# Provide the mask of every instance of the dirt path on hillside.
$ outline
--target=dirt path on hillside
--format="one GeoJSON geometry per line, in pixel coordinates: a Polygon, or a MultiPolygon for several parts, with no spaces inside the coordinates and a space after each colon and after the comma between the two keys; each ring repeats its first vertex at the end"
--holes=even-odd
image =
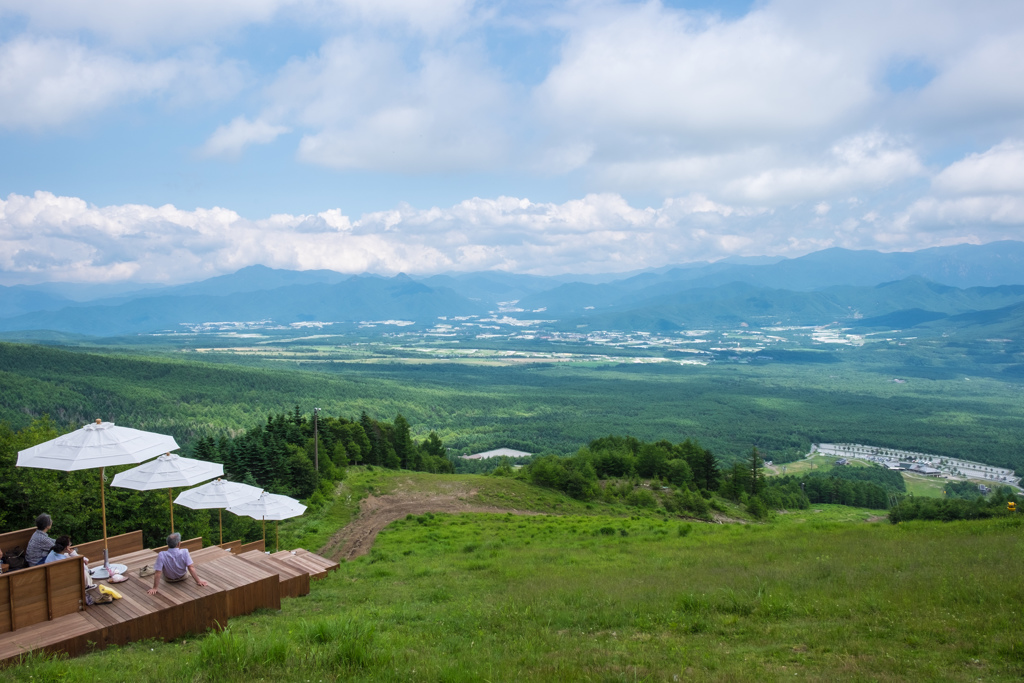
{"type": "Polygon", "coordinates": [[[410,514],[478,512],[487,513],[509,513],[524,515],[533,515],[542,513],[474,504],[469,501],[477,492],[461,482],[447,482],[439,487],[441,491],[426,492],[411,490],[412,481],[400,482],[393,493],[377,496],[371,495],[361,501],[359,515],[335,534],[317,553],[336,561],[353,559],[369,552],[378,533],[389,524],[410,514]]]}

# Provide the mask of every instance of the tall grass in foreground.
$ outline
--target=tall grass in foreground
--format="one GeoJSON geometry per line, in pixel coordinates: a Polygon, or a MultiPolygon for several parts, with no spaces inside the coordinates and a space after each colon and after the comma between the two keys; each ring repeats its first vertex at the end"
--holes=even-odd
{"type": "Polygon", "coordinates": [[[3,674],[13,680],[319,681],[324,680],[501,681],[822,680],[1018,680],[1024,677],[1024,518],[974,522],[886,524],[819,522],[811,515],[767,525],[714,525],[609,516],[532,517],[496,515],[422,515],[397,522],[380,535],[371,555],[347,564],[302,599],[284,601],[283,610],[233,620],[227,631],[169,644],[138,644],[68,662],[35,657],[3,674]]]}

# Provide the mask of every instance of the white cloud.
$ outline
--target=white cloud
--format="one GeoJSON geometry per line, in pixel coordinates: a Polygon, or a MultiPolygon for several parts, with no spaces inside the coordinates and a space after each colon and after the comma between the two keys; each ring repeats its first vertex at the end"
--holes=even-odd
{"type": "Polygon", "coordinates": [[[635,208],[617,194],[590,195],[561,203],[537,203],[516,197],[470,198],[451,207],[419,209],[406,205],[353,218],[336,209],[309,215],[277,214],[261,220],[249,220],[226,208],[183,210],[170,206],[129,205],[98,207],[79,199],[38,192],[33,197],[13,194],[0,201],[0,272],[5,283],[48,281],[105,281],[126,280],[173,283],[199,280],[254,264],[291,269],[330,269],[342,272],[419,273],[496,269],[543,274],[571,272],[616,272],[735,255],[779,254],[793,256],[829,246],[897,249],[967,241],[1007,238],[1024,220],[1024,201],[1019,199],[982,206],[963,201],[914,205],[914,216],[892,221],[874,216],[868,226],[848,215],[826,224],[824,215],[803,223],[799,211],[771,212],[721,204],[699,195],[669,199],[659,208],[635,208]],[[985,219],[986,225],[958,224],[985,219]],[[939,227],[923,224],[928,220],[943,222],[939,227]]]}
{"type": "MultiPolygon", "coordinates": [[[[251,263],[391,272],[493,267],[536,271],[624,269],[733,254],[796,253],[826,246],[909,248],[956,239],[1001,239],[1019,228],[1024,171],[1024,3],[991,1],[983,11],[955,0],[860,1],[766,0],[738,19],[626,0],[518,5],[468,0],[170,0],[101,2],[0,0],[7,42],[0,44],[0,124],[23,159],[33,148],[25,129],[41,139],[54,129],[140,102],[172,105],[129,109],[141,136],[150,134],[164,152],[187,135],[205,157],[233,157],[290,132],[297,162],[370,175],[408,184],[429,173],[446,194],[468,173],[487,172],[479,187],[509,176],[526,186],[552,176],[551,203],[539,204],[520,198],[470,199],[447,208],[406,206],[348,216],[343,210],[246,220],[225,209],[190,211],[134,205],[92,207],[75,198],[12,195],[4,204],[2,268],[86,273],[89,278],[124,277],[130,271],[166,279],[216,274],[251,263]],[[968,149],[964,158],[935,173],[928,165],[953,149],[968,149]],[[184,103],[199,104],[179,123],[165,118],[184,103]],[[905,84],[892,65],[918,65],[905,84]],[[656,208],[633,207],[622,196],[642,196],[656,208]],[[159,260],[171,257],[182,273],[163,270],[159,260]]],[[[166,178],[207,178],[202,157],[177,167],[168,154],[152,161],[166,178]]],[[[311,201],[332,206],[331,182],[309,182],[311,201]]],[[[251,169],[267,184],[293,167],[251,169]]],[[[70,141],[68,154],[79,154],[99,137],[70,141]]],[[[184,192],[167,196],[168,201],[196,201],[184,192]]]]}
{"type": "Polygon", "coordinates": [[[666,135],[741,135],[788,134],[830,124],[873,97],[867,64],[844,62],[842,52],[817,46],[766,11],[757,10],[734,22],[709,21],[687,13],[666,9],[656,2],[641,5],[601,6],[600,10],[584,11],[569,21],[570,35],[561,60],[536,93],[538,105],[560,126],[611,135],[617,128],[619,140],[646,139],[666,135]]]}
{"type": "Polygon", "coordinates": [[[96,53],[77,43],[53,39],[35,40],[27,38],[19,38],[0,46],[0,127],[36,129],[63,124],[86,114],[100,110],[116,102],[146,96],[165,89],[175,80],[181,65],[170,59],[147,64],[137,64],[118,57],[96,53]]]}
{"type": "Polygon", "coordinates": [[[149,62],[138,62],[92,49],[74,41],[21,37],[0,45],[0,127],[39,130],[63,125],[115,105],[158,95],[181,104],[200,99],[214,99],[231,95],[238,89],[240,78],[235,64],[212,61],[209,55],[202,52],[149,62]]]}
{"type": "Polygon", "coordinates": [[[247,23],[268,21],[282,5],[292,4],[287,0],[155,0],[108,0],[87,3],[74,0],[47,0],[43,2],[25,2],[21,0],[0,0],[0,18],[17,16],[26,17],[30,28],[44,34],[64,33],[73,35],[81,31],[92,33],[120,45],[145,46],[155,42],[162,45],[184,42],[191,43],[199,38],[221,34],[225,31],[247,23]]]}
{"type": "Polygon", "coordinates": [[[1011,123],[1019,127],[1024,119],[1024,32],[1019,21],[1001,30],[982,37],[975,44],[968,46],[958,54],[945,55],[945,64],[936,77],[921,93],[912,111],[918,124],[929,123],[941,125],[944,132],[955,132],[956,128],[967,126],[979,130],[1011,123]]]}
{"type": "Polygon", "coordinates": [[[329,41],[316,56],[287,65],[267,92],[271,103],[265,114],[272,119],[289,121],[310,131],[301,138],[298,152],[300,160],[336,168],[356,168],[409,172],[466,170],[499,166],[507,156],[509,130],[502,124],[516,105],[504,87],[471,47],[423,53],[415,67],[408,66],[397,46],[379,41],[360,41],[347,38],[329,41]]]}
{"type": "Polygon", "coordinates": [[[1024,236],[1024,195],[997,195],[964,197],[953,199],[940,199],[933,197],[926,197],[916,201],[911,205],[902,218],[903,223],[932,229],[954,226],[976,226],[988,224],[1015,226],[1019,229],[1012,233],[1017,240],[1024,236]]]}
{"type": "Polygon", "coordinates": [[[251,144],[266,144],[272,142],[280,135],[291,131],[287,126],[274,125],[262,120],[250,121],[244,117],[237,117],[228,124],[217,128],[201,149],[205,156],[218,156],[237,157],[245,147],[251,144]]]}
{"type": "Polygon", "coordinates": [[[864,188],[880,188],[923,173],[923,167],[914,151],[894,144],[879,133],[869,133],[841,141],[832,147],[829,159],[823,163],[795,167],[770,169],[729,183],[726,187],[726,195],[756,202],[774,202],[799,200],[831,196],[864,188]]]}
{"type": "Polygon", "coordinates": [[[292,269],[328,268],[344,272],[417,273],[498,268],[529,272],[616,271],[721,253],[722,246],[749,242],[737,234],[709,231],[706,216],[728,217],[734,210],[698,196],[669,201],[662,209],[632,207],[618,195],[592,195],[560,204],[536,203],[521,198],[469,199],[448,208],[417,209],[406,205],[352,219],[336,209],[313,215],[278,214],[263,220],[248,220],[225,208],[185,211],[172,206],[152,207],[140,205],[97,207],[77,198],[38,192],[33,196],[12,195],[0,203],[0,267],[9,281],[62,280],[101,281],[125,279],[165,282],[189,281],[227,272],[256,263],[292,269]],[[693,218],[695,230],[686,225],[693,218]]]}
{"type": "Polygon", "coordinates": [[[212,38],[225,38],[226,34],[254,24],[266,24],[282,16],[292,21],[344,26],[352,21],[406,26],[428,34],[433,34],[464,21],[472,9],[473,0],[118,0],[86,3],[79,0],[46,0],[38,2],[19,0],[0,0],[0,18],[24,17],[31,29],[42,34],[72,34],[87,32],[117,45],[146,50],[158,46],[188,45],[212,38]]]}
{"type": "Polygon", "coordinates": [[[919,235],[927,233],[934,235],[949,231],[971,230],[975,240],[1014,239],[1024,238],[1024,142],[1018,139],[1008,139],[983,152],[970,154],[943,169],[932,178],[933,195],[918,198],[896,216],[892,223],[895,229],[903,233],[919,235]]]}
{"type": "Polygon", "coordinates": [[[982,153],[971,154],[962,160],[954,163],[943,170],[933,178],[933,187],[937,192],[947,194],[983,194],[1013,192],[1024,193],[1024,140],[1007,140],[982,153]]]}

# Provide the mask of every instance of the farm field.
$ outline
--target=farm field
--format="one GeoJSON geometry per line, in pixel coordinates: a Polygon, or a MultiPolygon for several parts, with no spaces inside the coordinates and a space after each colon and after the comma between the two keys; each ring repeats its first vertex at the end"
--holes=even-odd
{"type": "MultiPolygon", "coordinates": [[[[1024,594],[1024,525],[1019,518],[955,523],[871,523],[872,512],[829,505],[777,516],[765,524],[701,524],[656,516],[620,516],[565,500],[565,514],[415,514],[392,523],[378,537],[370,553],[345,564],[304,598],[285,601],[282,610],[233,620],[225,631],[165,644],[148,642],[67,661],[34,658],[2,674],[7,680],[128,680],[213,681],[407,680],[421,681],[576,680],[635,681],[692,680],[1017,680],[1024,674],[1024,651],[1015,626],[1024,594]]],[[[423,495],[448,478],[420,474],[411,484],[378,471],[355,473],[346,484],[348,504],[369,488],[380,494],[406,487],[423,495]]],[[[501,494],[502,477],[479,477],[491,497],[525,493],[513,487],[501,494]]],[[[558,502],[546,491],[536,499],[547,513],[558,502]]]]}

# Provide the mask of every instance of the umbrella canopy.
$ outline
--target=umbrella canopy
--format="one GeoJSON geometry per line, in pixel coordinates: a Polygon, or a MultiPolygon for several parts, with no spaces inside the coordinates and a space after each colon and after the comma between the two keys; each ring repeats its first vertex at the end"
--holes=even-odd
{"type": "Polygon", "coordinates": [[[184,491],[178,495],[174,502],[193,509],[207,509],[232,507],[258,499],[262,492],[260,488],[236,482],[232,482],[222,479],[217,479],[203,485],[184,491]]]}
{"type": "Polygon", "coordinates": [[[111,486],[140,490],[168,489],[171,526],[171,532],[174,532],[172,488],[191,486],[210,479],[223,476],[223,464],[182,457],[176,454],[165,454],[138,467],[116,474],[112,482],[111,486]]]}
{"type": "MultiPolygon", "coordinates": [[[[281,495],[268,493],[264,491],[259,498],[253,501],[226,509],[234,514],[247,516],[263,520],[264,544],[266,543],[265,520],[277,521],[302,515],[307,507],[295,499],[281,495]]],[[[277,531],[275,526],[275,539],[277,539],[277,531]]]]}
{"type": "MultiPolygon", "coordinates": [[[[260,496],[262,492],[260,488],[236,482],[232,482],[222,479],[216,480],[182,492],[173,502],[194,509],[210,509],[217,508],[222,509],[232,507],[254,500],[260,496]]],[[[223,543],[222,526],[222,516],[220,522],[220,543],[223,543]]]]}
{"type": "Polygon", "coordinates": [[[157,456],[179,448],[173,437],[124,427],[118,427],[113,423],[98,420],[75,431],[39,445],[20,451],[18,455],[17,466],[69,471],[121,465],[138,464],[157,456]]]}
{"type": "Polygon", "coordinates": [[[105,506],[105,490],[103,484],[103,471],[105,467],[141,463],[159,455],[179,448],[173,437],[124,427],[117,427],[113,422],[103,422],[98,418],[95,423],[86,425],[80,429],[47,442],[18,452],[17,466],[66,471],[74,471],[99,467],[104,541],[104,562],[107,563],[107,536],[105,506]]]}
{"type": "Polygon", "coordinates": [[[138,467],[116,474],[112,482],[111,486],[140,490],[188,487],[223,475],[223,464],[182,457],[176,454],[167,453],[138,467]]]}

